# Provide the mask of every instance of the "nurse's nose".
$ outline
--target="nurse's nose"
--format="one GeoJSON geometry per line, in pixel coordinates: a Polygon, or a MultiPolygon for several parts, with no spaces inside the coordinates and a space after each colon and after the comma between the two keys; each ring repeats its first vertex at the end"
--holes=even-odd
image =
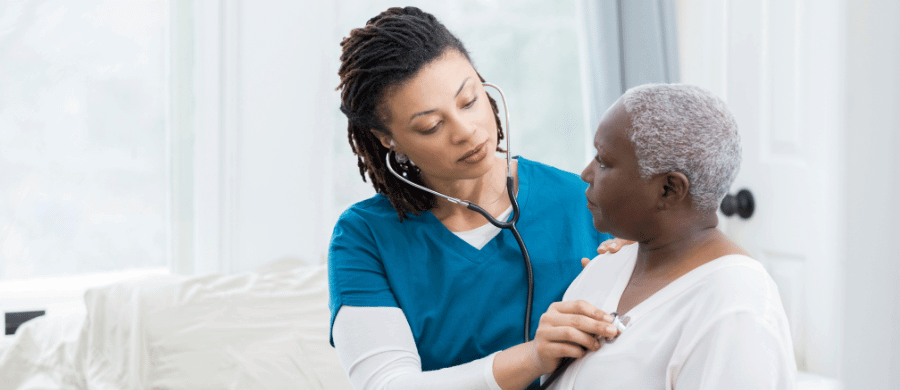
{"type": "Polygon", "coordinates": [[[465,118],[459,115],[455,115],[448,125],[450,126],[450,142],[454,144],[463,144],[470,140],[476,132],[477,126],[465,120],[465,118]]]}

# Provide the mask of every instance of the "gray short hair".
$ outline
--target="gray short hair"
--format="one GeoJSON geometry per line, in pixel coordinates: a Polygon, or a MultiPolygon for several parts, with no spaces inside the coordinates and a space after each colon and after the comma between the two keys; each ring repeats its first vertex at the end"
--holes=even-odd
{"type": "Polygon", "coordinates": [[[724,197],[738,172],[741,160],[741,146],[736,121],[724,102],[710,92],[696,86],[681,84],[647,84],[629,89],[621,98],[626,110],[630,115],[633,128],[632,139],[642,178],[648,178],[652,175],[675,171],[680,172],[688,178],[690,185],[689,192],[695,207],[702,211],[715,211],[724,197]]]}

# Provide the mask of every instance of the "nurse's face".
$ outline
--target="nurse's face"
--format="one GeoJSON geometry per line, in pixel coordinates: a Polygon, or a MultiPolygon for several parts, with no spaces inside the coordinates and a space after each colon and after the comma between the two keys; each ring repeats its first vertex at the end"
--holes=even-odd
{"type": "Polygon", "coordinates": [[[638,162],[631,139],[631,120],[622,102],[618,100],[605,114],[595,135],[594,144],[597,150],[596,156],[582,172],[581,179],[590,184],[585,193],[588,207],[592,213],[594,226],[598,231],[609,233],[616,237],[637,241],[645,240],[647,223],[656,211],[656,203],[649,180],[641,178],[638,162]]]}
{"type": "Polygon", "coordinates": [[[425,180],[453,180],[478,178],[488,172],[497,159],[493,157],[497,146],[498,131],[493,112],[486,93],[475,70],[467,59],[455,50],[449,50],[445,54],[424,67],[410,80],[389,90],[386,95],[385,108],[388,112],[387,125],[392,134],[378,134],[383,146],[390,148],[391,139],[395,142],[394,150],[407,155],[421,170],[425,180]]]}

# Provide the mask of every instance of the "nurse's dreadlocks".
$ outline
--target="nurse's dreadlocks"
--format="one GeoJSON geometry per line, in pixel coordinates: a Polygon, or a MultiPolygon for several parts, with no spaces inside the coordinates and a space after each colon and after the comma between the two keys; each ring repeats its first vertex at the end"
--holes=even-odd
{"type": "MultiPolygon", "coordinates": [[[[368,21],[364,27],[355,29],[341,42],[342,52],[339,73],[341,82],[337,89],[341,91],[341,111],[348,117],[348,139],[353,151],[357,156],[359,170],[364,182],[367,173],[376,191],[387,196],[402,221],[408,212],[417,215],[436,206],[435,196],[404,183],[392,175],[385,166],[385,156],[390,150],[383,146],[373,131],[391,134],[384,121],[387,116],[384,100],[390,89],[412,78],[422,67],[439,58],[448,50],[455,50],[471,61],[462,43],[454,36],[432,15],[414,7],[396,8],[386,10],[368,21]]],[[[391,163],[395,170],[417,184],[424,185],[418,168],[407,163],[400,164],[392,159],[391,163]]],[[[503,136],[496,100],[487,95],[494,113],[498,131],[498,145],[503,136]]]]}

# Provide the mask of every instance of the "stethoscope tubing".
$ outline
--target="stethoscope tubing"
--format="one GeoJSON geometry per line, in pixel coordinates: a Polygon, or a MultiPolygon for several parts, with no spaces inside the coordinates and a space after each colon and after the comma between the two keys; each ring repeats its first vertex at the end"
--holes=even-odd
{"type": "Polygon", "coordinates": [[[516,225],[520,215],[519,205],[515,196],[511,167],[510,138],[509,116],[505,96],[499,87],[490,83],[481,83],[485,86],[491,87],[498,91],[501,97],[504,109],[506,129],[506,155],[507,167],[506,188],[513,209],[512,216],[509,221],[499,221],[484,209],[475,203],[445,195],[426,187],[413,182],[399,174],[393,169],[390,156],[393,150],[389,150],[385,157],[385,163],[387,168],[392,174],[405,183],[455,204],[464,206],[482,215],[490,223],[498,228],[510,230],[518,245],[523,257],[528,285],[525,310],[524,329],[524,342],[530,342],[530,328],[534,289],[534,280],[532,266],[526,246],[516,225]]]}

